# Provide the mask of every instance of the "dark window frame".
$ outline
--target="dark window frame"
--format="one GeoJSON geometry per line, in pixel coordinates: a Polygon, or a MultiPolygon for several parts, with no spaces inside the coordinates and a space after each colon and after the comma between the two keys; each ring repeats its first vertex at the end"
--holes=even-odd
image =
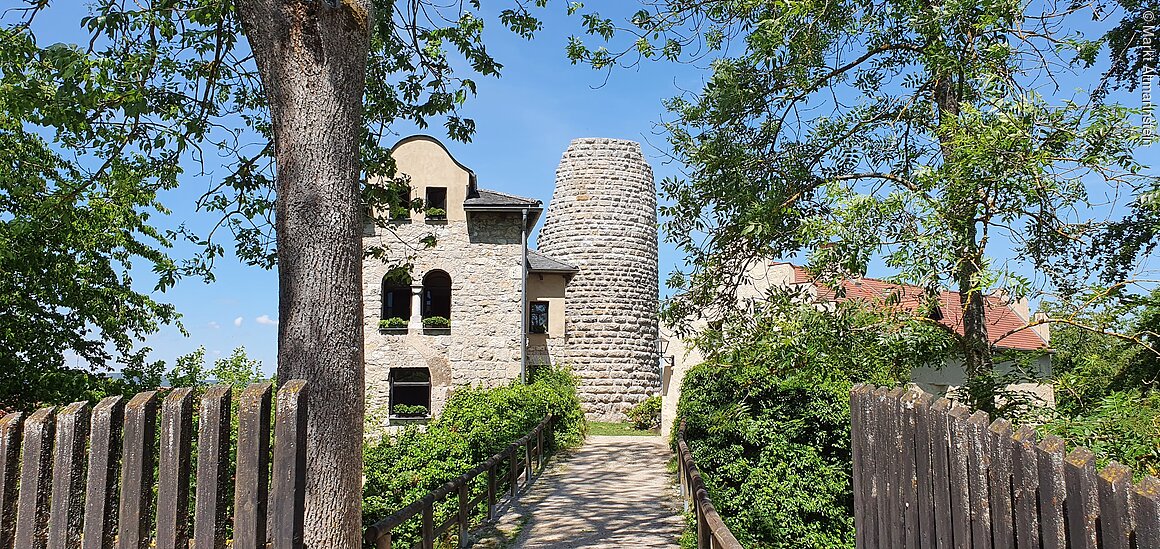
{"type": "Polygon", "coordinates": [[[412,289],[410,277],[393,272],[389,272],[383,277],[381,289],[381,319],[398,318],[409,320],[412,314],[412,289]],[[393,303],[400,300],[402,303],[393,303]]]}
{"type": "Polygon", "coordinates": [[[547,334],[550,322],[550,305],[548,301],[538,300],[529,303],[528,327],[529,333],[540,334],[547,334]],[[537,311],[538,307],[543,310],[537,311]],[[542,322],[537,322],[537,320],[542,320],[542,322]]]}
{"type": "Polygon", "coordinates": [[[421,314],[422,318],[437,316],[452,319],[452,279],[448,272],[438,269],[434,269],[425,274],[422,281],[423,287],[422,291],[421,314]]]}
{"type": "Polygon", "coordinates": [[[431,380],[430,369],[423,367],[416,368],[392,368],[388,376],[389,394],[389,416],[398,417],[395,413],[395,406],[400,404],[407,405],[419,405],[427,408],[427,416],[431,415],[432,410],[431,403],[431,380]],[[416,377],[424,379],[399,380],[398,377],[416,377]]]}

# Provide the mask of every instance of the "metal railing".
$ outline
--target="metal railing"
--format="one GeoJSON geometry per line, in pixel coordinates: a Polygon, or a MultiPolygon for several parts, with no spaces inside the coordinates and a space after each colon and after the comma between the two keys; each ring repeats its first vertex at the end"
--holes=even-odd
{"type": "Polygon", "coordinates": [[[678,472],[680,479],[680,488],[682,497],[687,498],[686,511],[691,500],[695,517],[697,546],[700,549],[743,549],[743,547],[727,527],[714,507],[694,460],[685,438],[685,424],[683,420],[678,431],[677,444],[678,456],[678,472]]]}
{"type": "Polygon", "coordinates": [[[390,549],[392,545],[392,533],[395,528],[421,513],[421,540],[414,546],[423,549],[433,549],[435,540],[457,526],[457,546],[461,548],[468,545],[468,532],[472,525],[472,509],[487,501],[487,520],[493,519],[498,498],[497,487],[501,475],[506,474],[511,497],[514,498],[520,485],[519,480],[523,474],[525,485],[531,482],[533,474],[533,461],[538,469],[544,464],[544,432],[550,430],[551,417],[550,413],[530,432],[484,462],[460,476],[367,528],[363,540],[379,549],[390,549]],[[435,505],[453,497],[458,497],[458,509],[456,514],[441,524],[435,525],[435,505]],[[486,473],[487,477],[486,490],[473,497],[470,491],[472,481],[486,473]],[[507,464],[506,471],[500,470],[506,459],[507,464]]]}

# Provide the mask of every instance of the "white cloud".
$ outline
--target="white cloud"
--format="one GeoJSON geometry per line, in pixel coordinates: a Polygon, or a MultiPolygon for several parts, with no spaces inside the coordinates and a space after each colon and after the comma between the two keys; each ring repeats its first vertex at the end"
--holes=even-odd
{"type": "Polygon", "coordinates": [[[233,323],[236,327],[240,327],[241,326],[243,321],[243,317],[238,316],[240,317],[235,318],[233,322],[233,323]]]}
{"type": "Polygon", "coordinates": [[[265,325],[277,325],[277,321],[264,314],[260,316],[255,319],[257,323],[265,325]]]}
{"type": "Polygon", "coordinates": [[[211,321],[208,323],[208,327],[215,330],[220,328],[220,325],[215,321],[211,321]]]}

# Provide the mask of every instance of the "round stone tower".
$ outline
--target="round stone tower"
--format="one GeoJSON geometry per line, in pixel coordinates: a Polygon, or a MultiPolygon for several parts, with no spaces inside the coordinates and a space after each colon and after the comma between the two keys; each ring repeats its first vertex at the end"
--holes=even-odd
{"type": "Polygon", "coordinates": [[[598,419],[622,419],[622,414],[641,400],[660,391],[658,340],[658,258],[656,194],[652,171],[635,141],[599,138],[573,139],[557,170],[555,189],[538,242],[540,252],[580,268],[566,289],[564,353],[555,362],[568,362],[580,379],[579,393],[589,416],[598,419]]]}

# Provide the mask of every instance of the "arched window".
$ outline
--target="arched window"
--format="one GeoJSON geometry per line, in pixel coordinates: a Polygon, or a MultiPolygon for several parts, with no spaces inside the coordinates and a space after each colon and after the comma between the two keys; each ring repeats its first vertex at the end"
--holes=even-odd
{"type": "Polygon", "coordinates": [[[427,368],[395,368],[390,370],[389,379],[390,395],[389,410],[390,416],[409,417],[424,417],[430,415],[431,405],[430,401],[431,391],[431,382],[430,373],[427,368]]]}
{"type": "Polygon", "coordinates": [[[393,269],[384,276],[382,284],[382,320],[395,318],[407,320],[411,315],[411,279],[404,269],[393,269]]]}
{"type": "Polygon", "coordinates": [[[451,318],[451,277],[445,272],[441,270],[432,270],[423,277],[422,318],[436,317],[451,318]]]}

